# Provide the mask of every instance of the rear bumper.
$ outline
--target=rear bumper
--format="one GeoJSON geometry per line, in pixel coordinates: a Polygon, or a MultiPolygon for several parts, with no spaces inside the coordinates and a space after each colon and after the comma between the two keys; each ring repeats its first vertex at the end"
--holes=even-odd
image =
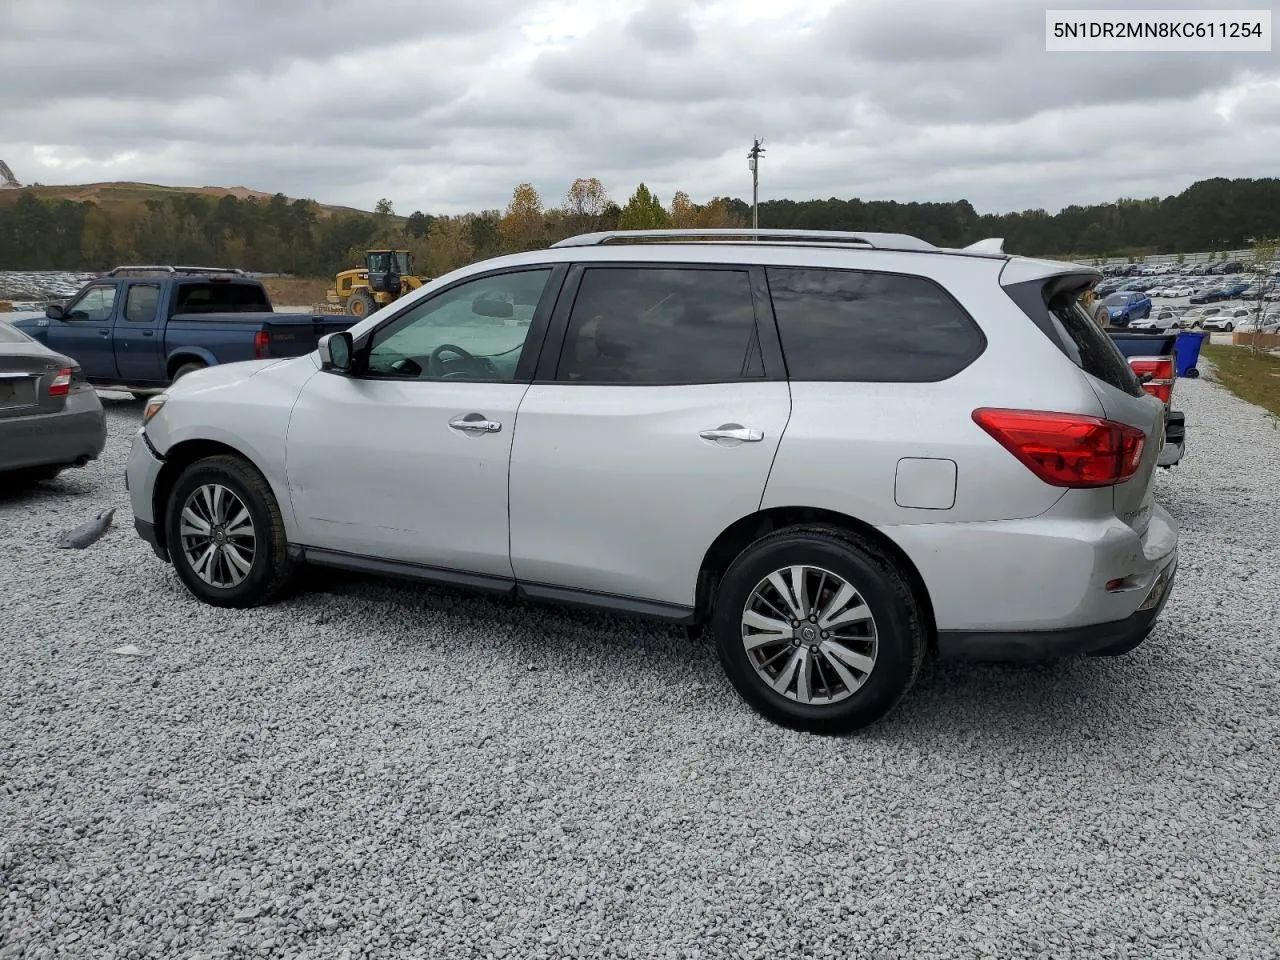
{"type": "Polygon", "coordinates": [[[1185,418],[1183,413],[1179,411],[1171,411],[1167,417],[1165,442],[1160,454],[1158,465],[1162,467],[1172,467],[1181,461],[1185,449],[1185,418]]]}
{"type": "Polygon", "coordinates": [[[20,469],[30,467],[71,465],[97,459],[105,447],[107,433],[105,413],[98,397],[92,389],[86,387],[69,394],[63,410],[55,413],[0,420],[0,470],[20,469]]]}
{"type": "Polygon", "coordinates": [[[1107,656],[1130,652],[1146,639],[1168,600],[1176,571],[1176,558],[1160,574],[1140,609],[1124,620],[1059,630],[1012,632],[939,631],[938,652],[943,659],[960,661],[1022,663],[1048,662],[1083,655],[1107,656]]]}
{"type": "Polygon", "coordinates": [[[1050,640],[1061,632],[1068,636],[1126,621],[1136,614],[1161,574],[1177,561],[1178,523],[1156,503],[1141,534],[1115,516],[1096,516],[1099,511],[1112,509],[1110,489],[1071,491],[1044,515],[1020,520],[903,525],[879,528],[905,552],[925,582],[939,633],[1041,635],[1050,640]]]}

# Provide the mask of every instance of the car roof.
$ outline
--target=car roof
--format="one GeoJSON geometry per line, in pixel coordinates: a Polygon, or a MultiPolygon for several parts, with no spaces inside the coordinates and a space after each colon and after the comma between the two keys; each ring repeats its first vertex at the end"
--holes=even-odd
{"type": "Polygon", "coordinates": [[[1075,263],[1023,257],[1004,252],[999,238],[980,241],[965,248],[938,247],[918,238],[902,234],[863,232],[731,228],[706,230],[612,231],[570,237],[544,249],[500,257],[463,268],[457,275],[526,264],[565,262],[694,262],[867,269],[909,273],[930,273],[919,268],[922,257],[956,266],[985,263],[998,269],[1001,283],[1006,285],[1066,274],[1079,274],[1101,279],[1098,269],[1075,263]]]}

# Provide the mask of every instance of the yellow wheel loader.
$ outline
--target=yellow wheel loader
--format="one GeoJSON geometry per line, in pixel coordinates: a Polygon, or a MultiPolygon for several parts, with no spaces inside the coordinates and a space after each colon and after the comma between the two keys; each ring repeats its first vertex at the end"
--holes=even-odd
{"type": "Polygon", "coordinates": [[[362,318],[381,307],[422,286],[423,280],[412,273],[412,257],[408,250],[368,250],[365,256],[365,266],[344,271],[336,275],[335,287],[328,292],[329,303],[343,308],[346,314],[362,318]]]}

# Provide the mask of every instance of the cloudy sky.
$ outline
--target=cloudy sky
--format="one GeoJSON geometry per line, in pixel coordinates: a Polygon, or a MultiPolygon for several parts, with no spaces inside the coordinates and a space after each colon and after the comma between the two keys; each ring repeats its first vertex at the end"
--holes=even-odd
{"type": "MultiPolygon", "coordinates": [[[[765,137],[761,199],[835,196],[924,201],[966,198],[984,212],[1175,193],[1204,176],[1257,177],[1280,175],[1280,48],[1270,53],[1112,54],[1045,53],[1045,7],[1106,7],[1104,2],[997,0],[288,0],[0,0],[0,156],[23,182],[72,183],[127,179],[178,185],[238,185],[366,208],[385,195],[400,212],[453,213],[505,205],[516,182],[530,180],[554,204],[575,176],[598,176],[620,203],[642,179],[665,199],[681,188],[700,201],[720,194],[750,198],[746,151],[755,135],[765,137]]],[[[1123,7],[1266,8],[1272,0],[1128,1],[1123,7]]]]}

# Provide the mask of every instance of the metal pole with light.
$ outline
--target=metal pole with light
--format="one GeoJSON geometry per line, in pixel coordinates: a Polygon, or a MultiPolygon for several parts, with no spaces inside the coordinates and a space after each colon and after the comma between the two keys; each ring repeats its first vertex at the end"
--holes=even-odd
{"type": "Polygon", "coordinates": [[[749,165],[753,178],[752,225],[752,230],[758,230],[758,162],[760,155],[765,152],[762,139],[756,138],[748,155],[749,165]]]}

